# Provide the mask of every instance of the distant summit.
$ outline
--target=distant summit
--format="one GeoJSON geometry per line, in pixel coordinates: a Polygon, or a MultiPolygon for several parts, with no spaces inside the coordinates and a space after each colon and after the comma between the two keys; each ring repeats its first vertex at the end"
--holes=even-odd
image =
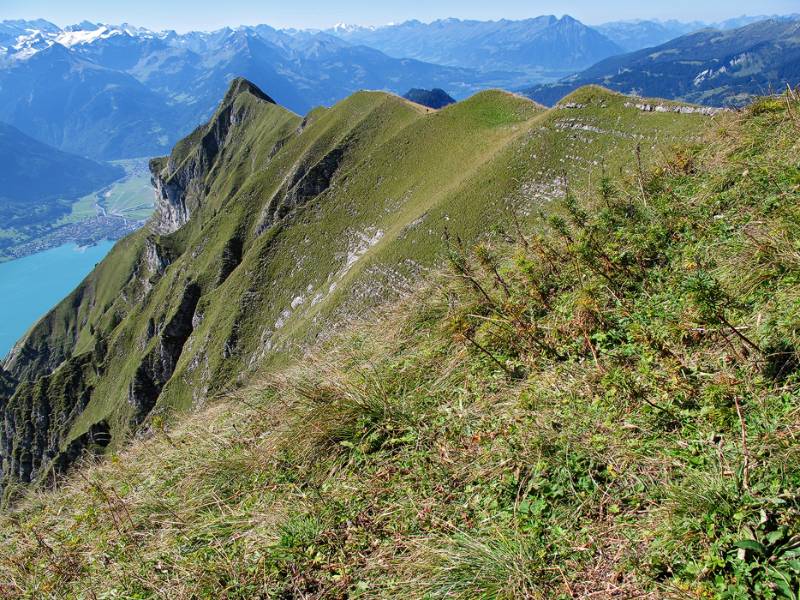
{"type": "Polygon", "coordinates": [[[753,97],[800,83],[800,21],[787,18],[760,21],[740,28],[725,31],[709,29],[686,35],[656,47],[606,59],[586,70],[551,84],[540,84],[524,90],[525,95],[546,105],[553,105],[571,91],[590,84],[598,84],[619,92],[649,97],[658,97],[713,106],[740,106],[749,102],[753,97]]]}
{"type": "Polygon", "coordinates": [[[232,101],[241,94],[248,93],[258,98],[263,101],[273,104],[277,103],[253,83],[242,77],[237,77],[231,81],[223,101],[223,105],[227,104],[232,101]]]}
{"type": "Polygon", "coordinates": [[[539,79],[551,79],[583,69],[607,57],[622,53],[624,49],[601,33],[567,15],[560,18],[553,15],[544,15],[539,17],[523,20],[478,21],[449,18],[426,23],[416,20],[375,28],[337,26],[327,32],[350,43],[368,45],[396,58],[408,58],[442,65],[479,70],[483,72],[515,72],[539,79]]]}
{"type": "Polygon", "coordinates": [[[435,88],[430,90],[413,88],[403,95],[403,98],[424,106],[434,109],[440,109],[457,101],[440,88],[435,88]]]}

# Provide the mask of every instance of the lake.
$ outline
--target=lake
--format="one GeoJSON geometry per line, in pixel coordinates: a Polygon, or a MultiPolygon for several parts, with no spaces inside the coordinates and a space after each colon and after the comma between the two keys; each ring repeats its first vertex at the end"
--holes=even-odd
{"type": "Polygon", "coordinates": [[[114,241],[103,241],[91,247],[81,247],[74,244],[68,244],[12,261],[0,264],[0,359],[5,356],[30,327],[76,287],[106,255],[114,245],[114,241]]]}

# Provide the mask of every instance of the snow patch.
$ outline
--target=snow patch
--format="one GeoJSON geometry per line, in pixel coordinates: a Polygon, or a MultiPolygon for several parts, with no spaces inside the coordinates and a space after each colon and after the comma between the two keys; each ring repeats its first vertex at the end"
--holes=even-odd
{"type": "Polygon", "coordinates": [[[101,26],[98,29],[92,30],[64,31],[55,38],[55,42],[67,47],[92,43],[98,40],[105,39],[120,35],[127,35],[126,31],[116,28],[111,29],[106,26],[101,26]]]}

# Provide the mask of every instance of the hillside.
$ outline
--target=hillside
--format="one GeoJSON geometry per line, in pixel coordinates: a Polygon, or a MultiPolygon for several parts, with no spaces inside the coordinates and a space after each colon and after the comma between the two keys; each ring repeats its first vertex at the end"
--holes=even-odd
{"type": "MultiPolygon", "coordinates": [[[[149,437],[68,479],[58,491],[34,494],[0,520],[0,566],[8,574],[2,588],[7,598],[92,596],[199,598],[229,597],[406,598],[794,598],[800,582],[800,458],[795,441],[798,430],[797,211],[800,189],[798,134],[800,102],[791,98],[769,98],[712,121],[702,137],[667,153],[650,168],[639,167],[630,153],[594,178],[571,178],[569,191],[530,224],[493,234],[476,245],[450,235],[448,267],[415,283],[405,300],[332,337],[312,354],[241,387],[181,422],[152,419],[149,437]]],[[[592,89],[581,91],[582,119],[600,119],[610,108],[623,118],[622,98],[592,89]]],[[[554,115],[534,110],[521,138],[536,146],[554,115]]],[[[411,121],[406,127],[454,118],[463,104],[411,121]]],[[[246,94],[233,104],[275,112],[246,94]]],[[[188,157],[189,144],[175,149],[171,161],[188,157]]],[[[492,99],[519,109],[516,98],[492,99]]]]}
{"type": "Polygon", "coordinates": [[[244,80],[235,80],[210,122],[176,145],[170,156],[150,162],[161,204],[149,227],[123,239],[73,294],[46,316],[15,349],[2,366],[20,385],[2,409],[5,434],[0,439],[5,494],[12,495],[17,482],[40,481],[69,465],[101,433],[115,449],[123,446],[128,435],[168,410],[196,408],[263,366],[283,361],[306,345],[329,336],[346,319],[410,290],[443,255],[445,229],[471,240],[516,220],[537,220],[538,210],[564,194],[567,180],[577,182],[625,167],[638,145],[644,163],[657,157],[664,146],[693,138],[708,118],[700,114],[648,113],[627,106],[625,97],[591,87],[571,98],[583,108],[546,111],[527,99],[497,91],[485,92],[434,113],[391,94],[361,91],[330,109],[317,109],[302,119],[244,80]]]}
{"type": "Polygon", "coordinates": [[[3,158],[0,168],[0,219],[6,229],[52,221],[69,212],[74,201],[90,192],[101,188],[122,177],[124,172],[121,168],[97,162],[56,150],[29,137],[13,127],[0,122],[0,154],[3,158]]]}
{"type": "Polygon", "coordinates": [[[800,19],[772,19],[726,31],[706,30],[684,36],[658,46],[604,60],[586,70],[555,83],[534,86],[524,91],[525,95],[550,106],[573,90],[589,84],[597,84],[625,93],[665,98],[713,106],[742,106],[757,96],[800,83],[800,19]]]}

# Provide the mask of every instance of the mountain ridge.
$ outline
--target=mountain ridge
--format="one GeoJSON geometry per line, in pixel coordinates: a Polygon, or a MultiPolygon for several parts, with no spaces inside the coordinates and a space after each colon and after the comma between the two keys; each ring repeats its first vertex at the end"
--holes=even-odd
{"type": "Polygon", "coordinates": [[[280,361],[315,340],[331,336],[337,325],[403,292],[444,255],[443,228],[456,228],[467,241],[484,233],[488,219],[510,223],[518,205],[533,220],[539,207],[563,195],[565,168],[577,182],[599,169],[598,152],[612,166],[644,139],[654,146],[691,137],[708,117],[675,113],[646,114],[625,106],[625,97],[590,87],[571,96],[584,109],[548,111],[524,98],[500,91],[484,92],[435,112],[382,92],[359,92],[330,109],[318,109],[302,117],[268,101],[252,87],[237,79],[210,121],[174,147],[171,156],[150,162],[160,204],[150,225],[119,242],[74,293],[37,324],[5,361],[3,368],[19,386],[3,407],[2,456],[4,493],[10,498],[18,485],[41,480],[63,469],[100,438],[112,449],[160,413],[197,407],[258,367],[280,361]]]}
{"type": "MultiPolygon", "coordinates": [[[[98,595],[184,598],[251,597],[478,598],[632,597],[791,598],[800,581],[797,534],[800,527],[800,459],[796,445],[800,335],[798,316],[798,99],[790,93],[715,116],[638,110],[630,98],[591,86],[577,91],[548,112],[507,94],[489,93],[433,113],[386,94],[357,94],[341,106],[308,115],[304,131],[281,145],[287,152],[311,134],[312,155],[297,153],[259,182],[242,178],[235,147],[247,145],[245,167],[263,166],[276,135],[262,149],[245,130],[276,131],[286,113],[245,93],[235,99],[232,114],[254,118],[219,151],[209,191],[187,223],[171,236],[152,240],[170,264],[161,280],[146,277],[158,302],[181,301],[166,319],[141,324],[165,348],[196,349],[203,320],[242,299],[234,283],[243,275],[253,282],[269,270],[287,275],[246,289],[251,298],[276,286],[287,287],[286,301],[309,281],[291,279],[320,264],[316,248],[335,236],[326,209],[346,205],[341,219],[365,227],[356,200],[367,189],[381,187],[370,206],[386,197],[386,181],[413,163],[410,180],[453,184],[446,172],[424,173],[456,153],[455,168],[469,168],[457,137],[471,123],[481,134],[459,138],[467,145],[495,137],[500,167],[471,180],[458,195],[481,183],[470,201],[448,206],[441,221],[405,218],[392,224],[414,235],[414,258],[423,257],[424,229],[442,226],[441,261],[412,281],[398,303],[381,303],[290,362],[247,379],[240,377],[214,401],[202,393],[192,404],[195,415],[173,415],[157,409],[143,432],[122,449],[112,420],[88,421],[72,442],[89,442],[88,458],[105,450],[108,460],[88,460],[51,491],[30,493],[0,517],[0,568],[10,576],[0,586],[5,597],[98,595]],[[251,219],[219,220],[218,208],[241,210],[276,175],[281,203],[325,183],[328,201],[310,199],[278,230],[265,232],[274,251],[252,261],[258,243],[241,233],[262,222],[264,203],[256,202],[251,219]],[[211,245],[220,256],[211,281],[224,279],[216,302],[200,301],[186,339],[191,286],[207,287],[201,269],[176,275],[169,270],[200,263],[211,245]],[[392,169],[371,169],[353,153],[364,143],[375,158],[388,151],[392,169]],[[297,227],[298,255],[280,262],[281,236],[297,227]],[[442,142],[444,133],[451,139],[429,154],[425,142],[442,142]],[[482,226],[466,230],[470,209],[482,226]],[[176,284],[165,298],[160,288],[171,278],[176,284]],[[504,192],[496,184],[522,178],[504,192]],[[315,227],[325,234],[303,243],[315,227]]],[[[391,241],[390,220],[382,220],[383,236],[366,230],[340,264],[375,269],[381,246],[391,241]]],[[[175,166],[199,157],[199,136],[175,152],[175,166]]],[[[234,359],[249,333],[242,321],[235,340],[216,349],[234,359]]],[[[424,207],[388,201],[377,211],[394,214],[424,207]]],[[[62,368],[52,386],[81,390],[79,377],[67,379],[62,368]]],[[[84,375],[104,365],[85,354],[84,375]]],[[[111,345],[95,345],[97,356],[119,354],[111,345]]],[[[298,314],[309,305],[296,295],[289,306],[298,314]]],[[[124,348],[140,355],[135,335],[124,348]]],[[[262,324],[275,316],[262,304],[262,324]]],[[[49,396],[40,382],[40,408],[49,396]]],[[[286,327],[299,315],[279,316],[286,327]]]]}
{"type": "Polygon", "coordinates": [[[662,97],[714,106],[743,105],[756,96],[769,93],[772,85],[797,85],[800,81],[796,57],[800,55],[800,19],[762,21],[737,29],[722,32],[711,30],[690,34],[656,47],[605,60],[582,72],[564,79],[557,83],[539,85],[525,90],[525,94],[545,104],[552,104],[572,89],[591,84],[600,84],[622,92],[649,96],[662,97]]]}

